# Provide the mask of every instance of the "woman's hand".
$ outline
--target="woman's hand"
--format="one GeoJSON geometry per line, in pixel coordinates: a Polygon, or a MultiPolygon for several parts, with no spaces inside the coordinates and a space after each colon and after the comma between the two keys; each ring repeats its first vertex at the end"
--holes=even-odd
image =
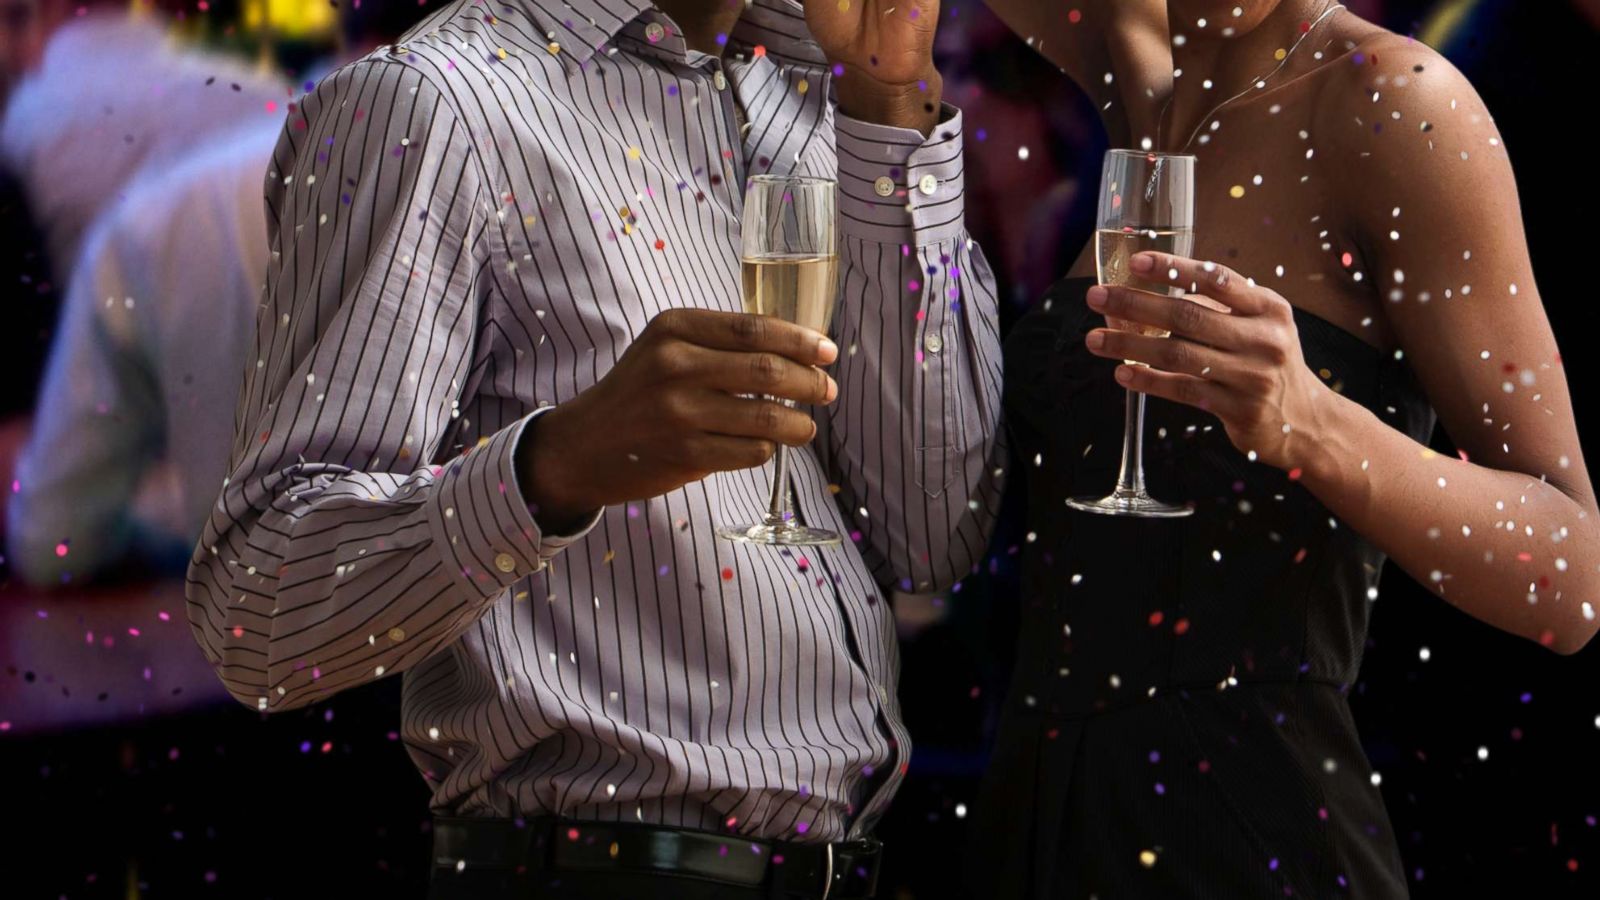
{"type": "Polygon", "coordinates": [[[1146,251],[1134,256],[1130,266],[1146,283],[1166,281],[1198,297],[1187,302],[1126,287],[1093,287],[1087,295],[1090,307],[1107,316],[1170,331],[1171,338],[1152,337],[1110,328],[1093,329],[1085,338],[1089,350],[1100,357],[1137,361],[1149,367],[1123,364],[1116,369],[1117,381],[1130,389],[1199,408],[1217,415],[1236,449],[1297,476],[1300,468],[1315,461],[1320,423],[1327,420],[1331,405],[1345,400],[1321,382],[1305,365],[1291,305],[1275,291],[1253,284],[1222,265],[1146,251]]]}

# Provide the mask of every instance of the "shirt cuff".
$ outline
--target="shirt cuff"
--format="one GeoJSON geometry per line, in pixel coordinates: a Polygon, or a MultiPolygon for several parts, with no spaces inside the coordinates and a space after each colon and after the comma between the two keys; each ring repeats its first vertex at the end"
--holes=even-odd
{"type": "Polygon", "coordinates": [[[435,485],[429,511],[430,521],[446,562],[461,583],[483,596],[494,596],[528,575],[541,571],[547,562],[567,546],[583,538],[599,522],[604,510],[597,510],[593,517],[571,534],[547,534],[538,526],[517,482],[515,452],[524,429],[534,418],[554,408],[544,407],[529,414],[479,442],[472,450],[435,469],[435,485]]]}
{"type": "Polygon", "coordinates": [[[945,102],[941,111],[941,120],[926,139],[914,129],[865,122],[840,113],[835,114],[841,232],[879,243],[922,246],[960,237],[964,231],[964,199],[961,110],[945,102]]]}

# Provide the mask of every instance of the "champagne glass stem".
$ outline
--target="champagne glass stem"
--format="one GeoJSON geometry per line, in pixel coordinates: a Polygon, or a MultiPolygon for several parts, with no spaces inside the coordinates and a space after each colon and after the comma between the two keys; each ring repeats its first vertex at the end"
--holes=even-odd
{"type": "Polygon", "coordinates": [[[1116,492],[1116,495],[1145,494],[1145,487],[1142,459],[1144,420],[1146,396],[1140,392],[1129,390],[1126,394],[1126,406],[1124,438],[1116,492]]]}
{"type": "Polygon", "coordinates": [[[779,443],[774,455],[774,473],[767,516],[765,524],[775,527],[782,527],[786,521],[788,492],[787,487],[787,446],[779,443]]]}

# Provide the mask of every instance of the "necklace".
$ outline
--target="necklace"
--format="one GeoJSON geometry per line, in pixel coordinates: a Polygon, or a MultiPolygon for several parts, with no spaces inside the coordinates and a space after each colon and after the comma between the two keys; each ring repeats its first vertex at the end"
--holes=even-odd
{"type": "MultiPolygon", "coordinates": [[[[1213,120],[1217,113],[1229,104],[1241,98],[1253,90],[1263,87],[1265,82],[1282,71],[1299,47],[1317,28],[1321,23],[1340,10],[1345,9],[1343,3],[1333,3],[1314,20],[1291,46],[1277,66],[1268,73],[1251,79],[1244,90],[1224,100],[1202,117],[1187,139],[1176,151],[1181,152],[1189,147],[1206,123],[1213,120]]],[[[1160,140],[1166,116],[1176,92],[1174,91],[1164,105],[1158,120],[1156,146],[1160,148],[1160,140]]]]}

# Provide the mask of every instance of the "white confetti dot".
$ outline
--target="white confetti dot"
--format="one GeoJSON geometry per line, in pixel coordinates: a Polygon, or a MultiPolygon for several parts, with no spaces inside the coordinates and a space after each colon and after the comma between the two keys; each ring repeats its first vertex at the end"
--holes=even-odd
{"type": "Polygon", "coordinates": [[[1380,786],[1382,782],[1382,777],[1380,773],[1375,771],[1370,774],[1370,783],[1374,786],[1380,786]]]}
{"type": "Polygon", "coordinates": [[[1427,662],[1431,659],[1431,650],[1425,646],[1419,649],[1418,656],[1420,661],[1427,662]]]}
{"type": "Polygon", "coordinates": [[[1025,146],[1018,147],[1017,155],[1020,160],[1027,160],[1029,157],[1029,149],[1025,146]]]}
{"type": "Polygon", "coordinates": [[[1489,749],[1485,746],[1480,746],[1477,750],[1477,758],[1481,761],[1486,761],[1489,755],[1489,749]]]}
{"type": "Polygon", "coordinates": [[[963,803],[957,803],[954,809],[954,814],[958,819],[965,818],[967,813],[967,806],[963,803]]]}
{"type": "Polygon", "coordinates": [[[438,740],[440,733],[439,729],[436,727],[430,727],[427,732],[430,739],[433,740],[438,740]]]}

